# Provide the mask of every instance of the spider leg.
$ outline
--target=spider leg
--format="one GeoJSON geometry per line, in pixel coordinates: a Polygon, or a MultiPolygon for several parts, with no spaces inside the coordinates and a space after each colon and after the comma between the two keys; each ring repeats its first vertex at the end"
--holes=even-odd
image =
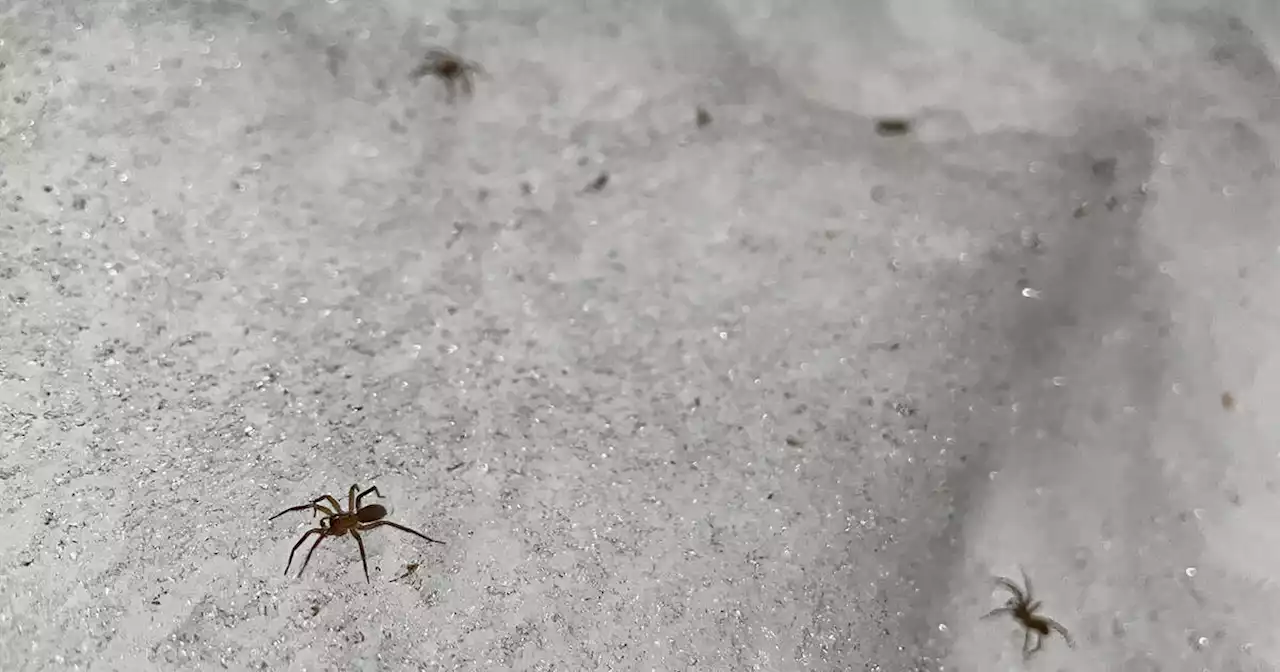
{"type": "Polygon", "coordinates": [[[318,504],[312,504],[313,512],[313,519],[323,513],[325,517],[320,519],[320,525],[325,526],[328,519],[336,514],[326,506],[318,504]]]}
{"type": "Polygon", "coordinates": [[[1011,614],[1016,610],[1012,607],[1001,607],[993,610],[980,618],[983,620],[987,619],[1005,614],[1011,614]]]}
{"type": "Polygon", "coordinates": [[[361,536],[357,530],[351,530],[351,535],[354,537],[358,544],[362,561],[363,567],[367,582],[371,583],[369,576],[366,552],[365,551],[365,547],[361,536]]]}
{"type": "Polygon", "coordinates": [[[309,510],[314,508],[316,504],[306,504],[288,508],[268,518],[268,521],[273,520],[287,513],[297,511],[309,510]]]}
{"type": "Polygon", "coordinates": [[[1028,659],[1043,648],[1044,640],[1043,636],[1037,635],[1034,636],[1035,642],[1035,647],[1027,649],[1034,634],[1028,629],[1024,647],[1024,657],[1028,659]]]}
{"type": "Polygon", "coordinates": [[[348,494],[348,511],[355,512],[356,510],[356,493],[359,487],[358,484],[353,484],[350,488],[348,494]]]}
{"type": "Polygon", "coordinates": [[[343,510],[339,501],[335,499],[332,495],[325,495],[314,501],[319,502],[321,499],[326,500],[332,506],[335,513],[341,513],[343,510]]]}
{"type": "Polygon", "coordinates": [[[306,556],[303,564],[298,574],[298,578],[302,578],[301,577],[314,552],[326,535],[324,534],[320,534],[312,546],[306,556]]]}
{"type": "Polygon", "coordinates": [[[297,542],[292,549],[286,567],[285,574],[287,575],[288,572],[295,554],[298,549],[306,540],[311,534],[320,534],[322,539],[324,534],[324,530],[320,528],[314,528],[307,531],[297,542]]]}
{"type": "Polygon", "coordinates": [[[371,493],[380,498],[383,497],[375,486],[367,489],[360,493],[356,496],[353,511],[358,511],[361,505],[363,498],[371,493]]]}
{"type": "Polygon", "coordinates": [[[338,502],[330,495],[323,495],[313,500],[309,504],[300,505],[286,509],[268,519],[272,520],[289,512],[315,509],[319,506],[319,502],[326,500],[334,507],[333,513],[324,507],[318,507],[329,515],[342,510],[338,502]]]}
{"type": "Polygon", "coordinates": [[[363,530],[367,530],[384,525],[392,527],[399,530],[413,534],[429,542],[440,544],[444,544],[445,542],[434,539],[426,535],[411,528],[386,520],[379,520],[364,524],[359,525],[358,529],[363,530]]]}
{"type": "Polygon", "coordinates": [[[1029,629],[1024,629],[1024,639],[1023,652],[1024,658],[1028,658],[1035,652],[1031,648],[1032,631],[1029,629]]]}
{"type": "Polygon", "coordinates": [[[1016,597],[1019,602],[1025,601],[1025,595],[1021,588],[1016,585],[1012,580],[1002,577],[995,577],[996,584],[1005,588],[1011,592],[1016,597]]]}
{"type": "Polygon", "coordinates": [[[1023,567],[1019,564],[1019,569],[1024,581],[1024,588],[1026,601],[1031,601],[1033,594],[1033,589],[1029,578],[1023,567]]]}
{"type": "Polygon", "coordinates": [[[1065,627],[1051,619],[1043,618],[1044,623],[1060,634],[1067,643],[1069,647],[1074,648],[1074,643],[1073,639],[1065,627]]]}

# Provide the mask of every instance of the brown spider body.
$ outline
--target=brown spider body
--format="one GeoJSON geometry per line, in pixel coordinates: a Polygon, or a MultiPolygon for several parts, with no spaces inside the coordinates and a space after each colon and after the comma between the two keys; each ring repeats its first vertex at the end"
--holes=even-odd
{"type": "Polygon", "coordinates": [[[332,495],[323,495],[307,504],[291,507],[273,516],[269,520],[294,511],[312,510],[315,515],[324,514],[317,527],[308,530],[297,542],[291,551],[285,571],[287,573],[298,548],[314,533],[317,537],[307,554],[298,575],[300,578],[315,551],[325,537],[340,537],[349,534],[358,542],[366,580],[370,582],[368,570],[367,558],[361,533],[378,527],[387,526],[413,534],[431,543],[445,544],[413,529],[384,519],[388,512],[384,506],[378,504],[360,505],[363,498],[370,494],[383,497],[375,486],[357,494],[358,486],[353,484],[348,492],[348,510],[343,510],[340,503],[332,495]],[[328,506],[319,503],[324,500],[328,506]]]}
{"type": "Polygon", "coordinates": [[[983,619],[1008,614],[1024,628],[1023,658],[1029,658],[1043,647],[1044,639],[1055,631],[1059,633],[1070,647],[1074,647],[1074,642],[1066,628],[1052,619],[1036,614],[1042,603],[1033,599],[1031,582],[1023,570],[1024,588],[1021,588],[1011,580],[1003,577],[995,577],[996,584],[1010,591],[1012,595],[1003,606],[993,610],[982,617],[983,619]]]}
{"type": "Polygon", "coordinates": [[[377,521],[385,517],[388,512],[384,506],[376,504],[370,504],[359,508],[355,513],[347,512],[329,515],[322,519],[320,524],[328,532],[327,536],[342,536],[353,530],[358,530],[361,524],[377,521]]]}
{"type": "Polygon", "coordinates": [[[429,51],[420,64],[410,74],[411,79],[416,81],[428,75],[434,76],[445,84],[449,102],[454,102],[459,87],[464,95],[471,96],[474,89],[473,76],[486,74],[484,68],[478,63],[467,60],[442,48],[434,48],[429,51]]]}
{"type": "Polygon", "coordinates": [[[388,512],[385,506],[375,504],[371,504],[359,509],[356,514],[356,518],[359,523],[366,523],[371,522],[385,518],[388,512]]]}

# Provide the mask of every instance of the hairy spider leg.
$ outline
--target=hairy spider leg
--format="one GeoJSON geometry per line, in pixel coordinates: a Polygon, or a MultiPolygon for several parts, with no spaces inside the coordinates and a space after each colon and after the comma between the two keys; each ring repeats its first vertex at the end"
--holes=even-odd
{"type": "Polygon", "coordinates": [[[354,508],[353,506],[352,512],[357,512],[361,506],[361,500],[371,493],[382,499],[383,497],[376,487],[371,487],[365,490],[355,497],[354,508]]]}
{"type": "Polygon", "coordinates": [[[367,558],[363,541],[361,536],[357,530],[353,529],[350,532],[357,542],[359,549],[366,578],[367,583],[371,583],[369,576],[367,558]]]}
{"type": "Polygon", "coordinates": [[[1074,648],[1074,643],[1073,639],[1065,627],[1053,620],[1048,618],[1041,618],[1050,628],[1060,633],[1070,648],[1074,648]]]}
{"type": "Polygon", "coordinates": [[[273,520],[287,513],[306,510],[313,510],[316,504],[306,504],[288,508],[268,518],[268,521],[273,520]]]}
{"type": "Polygon", "coordinates": [[[340,512],[341,507],[338,501],[330,495],[323,495],[306,504],[292,507],[286,509],[268,519],[272,520],[285,514],[290,512],[308,510],[323,511],[328,515],[334,515],[335,511],[340,512]],[[333,507],[334,511],[331,511],[318,503],[326,499],[333,507]]]}
{"type": "MultiPolygon", "coordinates": [[[[292,549],[286,566],[285,573],[287,575],[293,559],[297,550],[306,540],[311,534],[319,534],[322,539],[326,532],[323,528],[312,528],[302,535],[292,549]]],[[[319,539],[317,539],[317,544],[319,543],[319,539]]]]}
{"type": "Polygon", "coordinates": [[[380,499],[382,496],[375,486],[369,488],[356,495],[359,488],[358,484],[353,484],[350,489],[348,494],[349,504],[349,512],[356,513],[360,507],[360,503],[364,497],[371,493],[375,493],[380,499]]]}
{"type": "Polygon", "coordinates": [[[1024,568],[1020,565],[1018,566],[1024,580],[1025,596],[1025,600],[1029,603],[1032,599],[1033,595],[1033,589],[1032,584],[1024,568]]]}
{"type": "MultiPolygon", "coordinates": [[[[321,542],[327,535],[323,530],[322,532],[318,537],[306,555],[304,562],[297,576],[301,578],[302,575],[312,556],[312,555],[321,542]]],[[[299,544],[302,543],[300,539],[299,544]]]]}
{"type": "Polygon", "coordinates": [[[319,516],[323,513],[325,517],[321,519],[320,523],[323,525],[328,519],[336,514],[326,506],[318,504],[312,504],[313,512],[313,519],[319,516]]]}
{"type": "Polygon", "coordinates": [[[379,520],[358,525],[356,529],[363,530],[368,530],[382,526],[390,526],[396,529],[413,534],[429,542],[445,545],[445,542],[434,539],[422,533],[405,526],[386,520],[379,520]]]}
{"type": "Polygon", "coordinates": [[[1013,614],[1016,608],[1007,606],[994,609],[982,617],[982,619],[987,619],[1006,614],[1013,614]]]}
{"type": "Polygon", "coordinates": [[[1023,590],[1015,584],[1009,579],[1002,577],[996,577],[995,580],[996,584],[1005,588],[1011,592],[1020,603],[1026,600],[1026,595],[1024,595],[1023,590]]]}

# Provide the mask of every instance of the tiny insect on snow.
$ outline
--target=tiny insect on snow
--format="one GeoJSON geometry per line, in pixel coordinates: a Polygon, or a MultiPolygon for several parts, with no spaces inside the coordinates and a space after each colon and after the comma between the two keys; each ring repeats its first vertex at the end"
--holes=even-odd
{"type": "Polygon", "coordinates": [[[339,502],[331,495],[322,495],[309,503],[288,508],[267,520],[273,520],[289,512],[312,510],[316,515],[323,514],[318,526],[307,531],[297,542],[291,551],[285,571],[287,575],[297,550],[312,534],[318,535],[308,552],[297,577],[302,575],[312,555],[325,537],[339,537],[349,534],[357,541],[367,582],[371,582],[369,576],[367,558],[361,533],[378,527],[387,526],[415,535],[431,543],[441,544],[445,543],[408,527],[384,519],[388,512],[385,506],[377,504],[361,505],[362,500],[370,494],[382,497],[376,487],[370,487],[357,495],[358,485],[351,485],[348,496],[348,508],[344,511],[339,502]],[[322,500],[330,506],[321,505],[322,500]]]}
{"type": "Polygon", "coordinates": [[[986,619],[1006,614],[1011,616],[1024,628],[1024,639],[1023,652],[1024,658],[1029,658],[1043,647],[1044,639],[1054,631],[1058,632],[1070,647],[1074,647],[1074,643],[1066,628],[1052,619],[1036,614],[1042,603],[1033,599],[1031,582],[1023,569],[1024,588],[1020,588],[1012,580],[1002,577],[995,577],[996,584],[1010,591],[1012,595],[1003,606],[993,610],[981,618],[986,619]]]}
{"type": "Polygon", "coordinates": [[[427,76],[433,76],[445,84],[449,102],[454,102],[459,87],[465,96],[471,97],[474,87],[473,80],[475,76],[487,76],[485,70],[479,63],[465,59],[443,48],[431,48],[421,62],[410,74],[410,78],[415,81],[427,76]]]}

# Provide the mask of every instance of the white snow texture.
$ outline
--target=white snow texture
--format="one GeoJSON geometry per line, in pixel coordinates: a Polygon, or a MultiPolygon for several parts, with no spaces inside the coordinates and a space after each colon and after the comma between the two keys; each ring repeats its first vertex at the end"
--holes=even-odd
{"type": "Polygon", "coordinates": [[[1280,6],[1273,2],[944,0],[682,1],[187,0],[100,2],[0,2],[0,659],[0,670],[467,670],[1250,671],[1279,669],[1280,425],[1268,411],[1280,387],[1276,152],[1280,151],[1280,6]],[[377,486],[392,520],[446,542],[440,546],[387,527],[364,532],[371,582],[352,537],[326,537],[299,578],[305,544],[285,575],[290,548],[317,520],[307,511],[267,518],[329,492],[345,504],[350,485],[377,486]],[[1075,646],[1053,633],[1029,660],[1018,621],[981,617],[1007,599],[992,578],[1024,575],[1075,646]],[[471,95],[436,75],[410,76],[433,47],[475,63],[471,95]]]}

